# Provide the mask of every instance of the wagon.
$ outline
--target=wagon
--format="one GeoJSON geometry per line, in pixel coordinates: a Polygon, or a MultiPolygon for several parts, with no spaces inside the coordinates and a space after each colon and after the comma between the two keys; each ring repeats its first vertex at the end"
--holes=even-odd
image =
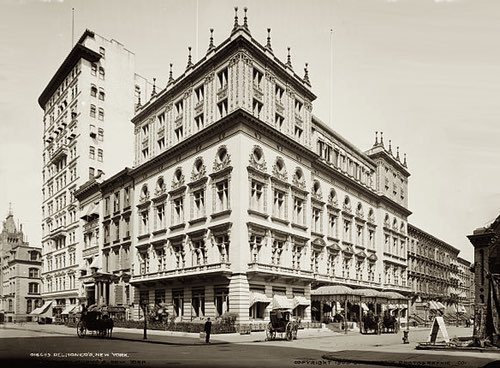
{"type": "Polygon", "coordinates": [[[80,319],[77,324],[77,335],[81,338],[85,337],[89,331],[92,335],[96,334],[97,336],[112,338],[113,320],[107,314],[103,314],[100,310],[93,310],[91,311],[83,311],[81,315],[80,319]]]}
{"type": "Polygon", "coordinates": [[[297,338],[297,331],[300,323],[292,318],[290,310],[274,310],[270,312],[270,321],[266,329],[266,340],[274,340],[278,332],[283,338],[283,334],[288,341],[290,341],[297,338]]]}

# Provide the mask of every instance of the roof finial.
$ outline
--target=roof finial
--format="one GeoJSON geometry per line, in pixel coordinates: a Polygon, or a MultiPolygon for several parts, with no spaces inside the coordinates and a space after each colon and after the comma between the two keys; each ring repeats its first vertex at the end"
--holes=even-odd
{"type": "Polygon", "coordinates": [[[392,155],[392,144],[390,139],[389,142],[388,152],[392,155]]]}
{"type": "Polygon", "coordinates": [[[153,78],[153,87],[151,95],[151,97],[154,97],[156,94],[156,78],[153,78]]]}
{"type": "Polygon", "coordinates": [[[374,147],[378,145],[378,131],[374,132],[376,133],[374,147]]]}
{"type": "Polygon", "coordinates": [[[407,167],[406,153],[405,152],[404,157],[403,166],[406,167],[407,167]]]}
{"type": "Polygon", "coordinates": [[[267,49],[272,52],[273,51],[271,45],[271,38],[270,36],[271,28],[267,28],[267,32],[268,32],[266,48],[267,49]]]}
{"type": "Polygon", "coordinates": [[[397,150],[396,159],[398,161],[400,161],[399,150],[399,146],[397,146],[397,150]]]}
{"type": "Polygon", "coordinates": [[[247,16],[247,12],[248,8],[246,7],[244,7],[244,22],[243,26],[246,30],[250,30],[248,29],[247,16]]]}
{"type": "Polygon", "coordinates": [[[287,61],[286,66],[290,68],[293,68],[291,62],[290,47],[287,47],[288,53],[287,57],[287,61]]]}
{"type": "Polygon", "coordinates": [[[186,68],[187,69],[193,66],[191,52],[191,46],[189,46],[188,49],[188,60],[186,68]]]}
{"type": "Polygon", "coordinates": [[[171,62],[170,65],[169,77],[167,85],[168,85],[174,82],[173,76],[173,72],[172,69],[173,65],[171,62]]]}
{"type": "Polygon", "coordinates": [[[305,72],[303,79],[305,83],[309,86],[311,86],[311,85],[308,74],[308,63],[305,63],[304,73],[305,72]]]}
{"type": "Polygon", "coordinates": [[[214,48],[215,48],[215,47],[213,43],[213,33],[214,29],[212,28],[210,28],[210,38],[209,47],[207,52],[210,51],[214,48]]]}
{"type": "Polygon", "coordinates": [[[239,26],[238,21],[238,16],[237,11],[238,13],[238,8],[236,5],[234,8],[235,11],[234,24],[232,32],[235,32],[239,26]]]}
{"type": "Polygon", "coordinates": [[[9,202],[9,209],[8,216],[13,216],[12,202],[9,202]]]}
{"type": "Polygon", "coordinates": [[[140,109],[141,107],[141,97],[139,93],[138,100],[138,101],[136,105],[136,110],[140,109]]]}
{"type": "Polygon", "coordinates": [[[383,148],[384,147],[383,136],[383,132],[380,132],[381,137],[380,144],[383,148]]]}

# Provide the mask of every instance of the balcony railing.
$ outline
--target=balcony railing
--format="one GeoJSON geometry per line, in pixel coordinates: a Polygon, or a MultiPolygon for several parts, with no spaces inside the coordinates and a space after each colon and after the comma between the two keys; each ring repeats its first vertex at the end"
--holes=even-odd
{"type": "Polygon", "coordinates": [[[215,263],[190,267],[186,267],[147,273],[139,275],[134,275],[131,280],[131,283],[145,281],[164,279],[177,278],[185,276],[200,275],[219,273],[225,273],[230,274],[231,272],[230,263],[221,262],[219,263],[215,263]]]}

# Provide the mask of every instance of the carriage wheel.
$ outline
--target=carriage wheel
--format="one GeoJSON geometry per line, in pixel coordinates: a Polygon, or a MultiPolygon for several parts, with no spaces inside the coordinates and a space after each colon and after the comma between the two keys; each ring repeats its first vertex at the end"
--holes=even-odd
{"type": "Polygon", "coordinates": [[[274,340],[276,336],[276,332],[272,326],[272,325],[273,324],[269,323],[266,329],[266,340],[274,340]]]}
{"type": "Polygon", "coordinates": [[[86,334],[86,330],[87,330],[84,322],[80,320],[77,325],[77,333],[78,337],[83,338],[86,334]]]}

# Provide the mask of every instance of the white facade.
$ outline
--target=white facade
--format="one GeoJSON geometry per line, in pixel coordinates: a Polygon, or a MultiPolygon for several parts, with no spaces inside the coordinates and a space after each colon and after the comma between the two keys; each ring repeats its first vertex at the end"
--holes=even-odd
{"type": "Polygon", "coordinates": [[[76,303],[80,295],[79,268],[83,261],[82,253],[84,241],[78,205],[74,195],[75,190],[92,177],[101,177],[118,169],[131,160],[123,151],[112,151],[111,147],[116,147],[119,142],[131,144],[132,135],[128,123],[134,113],[138,92],[147,92],[145,81],[135,74],[134,55],[115,40],[110,41],[90,31],[86,31],[71,51],[40,96],[39,103],[44,112],[43,188],[42,220],[43,300],[54,300],[60,309],[76,303]]]}
{"type": "Polygon", "coordinates": [[[142,106],[133,120],[135,127],[135,166],[130,173],[135,182],[135,206],[132,213],[135,234],[132,238],[134,268],[131,282],[136,288],[134,318],[140,315],[138,304],[144,301],[161,306],[181,320],[220,316],[227,311],[237,313],[239,323],[266,320],[273,303],[287,303],[294,313],[307,320],[311,319],[310,288],[330,284],[342,284],[357,287],[406,291],[407,237],[407,188],[409,174],[404,163],[378,142],[364,154],[312,115],[312,102],[315,98],[309,87],[307,75],[300,79],[290,66],[275,58],[270,47],[264,47],[251,37],[246,26],[236,26],[229,38],[218,47],[210,47],[207,55],[142,106]]]}

